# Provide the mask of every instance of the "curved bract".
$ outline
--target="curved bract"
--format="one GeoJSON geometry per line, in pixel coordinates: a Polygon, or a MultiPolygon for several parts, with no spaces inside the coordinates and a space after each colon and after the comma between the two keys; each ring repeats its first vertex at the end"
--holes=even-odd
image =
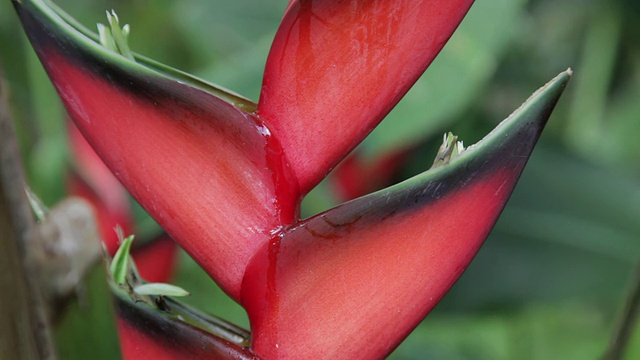
{"type": "Polygon", "coordinates": [[[212,358],[216,356],[304,359],[327,358],[335,359],[380,358],[392,351],[441,298],[469,264],[501,212],[543,128],[571,73],[567,71],[545,86],[481,142],[458,155],[459,148],[448,142],[433,169],[395,186],[349,202],[311,218],[299,220],[299,201],[379,122],[413,84],[449,38],[469,8],[472,0],[320,0],[290,1],[267,62],[261,96],[258,106],[239,96],[138,55],[131,61],[95,43],[95,37],[58,9],[41,0],[13,1],[34,47],[69,112],[87,140],[127,189],[171,236],[237,301],[247,309],[252,329],[251,344],[228,342],[225,336],[194,328],[161,307],[150,312],[144,306],[119,297],[119,325],[125,358],[212,358]]]}
{"type": "Polygon", "coordinates": [[[334,359],[373,358],[390,353],[435,305],[463,272],[489,233],[508,199],[551,112],[569,78],[567,71],[549,83],[484,139],[445,165],[441,165],[395,186],[346,203],[305,221],[276,235],[250,262],[243,286],[243,304],[248,311],[254,336],[254,351],[264,358],[330,358],[334,359]]]}
{"type": "Polygon", "coordinates": [[[453,33],[473,2],[472,0],[411,0],[377,1],[350,0],[346,1],[323,0],[291,1],[276,35],[267,61],[257,113],[270,124],[285,148],[292,167],[299,181],[302,193],[307,193],[350,151],[377,125],[405,94],[432,61],[453,33]]]}
{"type": "Polygon", "coordinates": [[[128,60],[103,48],[73,29],[41,2],[14,3],[30,38],[70,115],[88,140],[128,190],[158,222],[233,297],[237,299],[245,264],[258,246],[269,238],[270,230],[293,220],[298,202],[297,184],[287,169],[285,156],[278,142],[258,119],[209,93],[169,78],[154,70],[128,60]]]}
{"type": "Polygon", "coordinates": [[[130,299],[128,295],[112,284],[117,317],[117,325],[120,339],[121,351],[125,360],[173,360],[194,359],[209,360],[238,359],[247,360],[256,358],[247,347],[249,340],[249,332],[217,318],[206,315],[172,300],[164,298],[152,297],[158,304],[162,304],[163,310],[143,302],[136,302],[130,299]]]}

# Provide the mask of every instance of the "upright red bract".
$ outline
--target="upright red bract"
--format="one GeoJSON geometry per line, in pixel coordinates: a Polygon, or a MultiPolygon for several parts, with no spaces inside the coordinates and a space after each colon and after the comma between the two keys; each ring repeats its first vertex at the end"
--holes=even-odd
{"type": "MultiPolygon", "coordinates": [[[[250,346],[237,353],[264,358],[379,358],[391,352],[441,298],[468,265],[500,214],[571,72],[566,71],[544,87],[481,142],[467,150],[446,143],[438,157],[445,159],[432,169],[402,183],[346,203],[306,220],[299,219],[300,200],[388,113],[435,57],[471,6],[472,0],[403,0],[390,2],[359,0],[290,1],[268,57],[262,91],[258,104],[140,56],[131,61],[94,43],[95,36],[40,0],[13,0],[28,35],[74,121],[113,172],[145,208],[233,298],[247,309],[253,331],[250,346]]],[[[167,346],[149,324],[159,324],[167,335],[186,325],[160,308],[139,318],[121,310],[121,330],[135,332],[151,353],[167,346]]],[[[185,357],[214,358],[221,354],[195,346],[179,346],[185,357]]],[[[204,324],[212,339],[227,338],[232,353],[245,344],[243,334],[236,343],[204,324]]],[[[144,351],[128,342],[124,349],[136,349],[138,356],[144,351]]]]}
{"type": "Polygon", "coordinates": [[[258,113],[271,127],[282,143],[304,195],[311,189],[384,118],[424,71],[448,40],[472,4],[473,0],[426,0],[367,1],[363,0],[340,1],[315,0],[291,2],[274,40],[267,62],[258,109],[258,113]]]}

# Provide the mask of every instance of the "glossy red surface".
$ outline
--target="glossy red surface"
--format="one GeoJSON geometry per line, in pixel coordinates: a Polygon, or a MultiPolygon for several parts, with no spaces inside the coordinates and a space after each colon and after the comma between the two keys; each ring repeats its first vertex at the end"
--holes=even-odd
{"type": "MultiPolygon", "coordinates": [[[[247,309],[253,330],[252,349],[263,358],[328,358],[334,359],[379,358],[393,350],[443,296],[467,266],[496,221],[570,72],[554,83],[546,97],[524,106],[514,121],[507,123],[473,154],[462,155],[460,161],[388,190],[350,202],[307,220],[298,221],[299,195],[307,192],[376,125],[409,88],[442,47],[471,5],[470,0],[328,1],[330,0],[291,1],[269,56],[257,114],[246,113],[213,96],[183,84],[119,63],[120,68],[80,47],[22,14],[48,71],[72,117],[111,169],[153,216],[187,250],[224,289],[247,309]]],[[[147,322],[141,307],[129,307],[119,324],[124,352],[129,358],[207,358],[211,355],[197,344],[216,343],[212,336],[165,317],[153,317],[158,323],[147,322]],[[195,336],[180,337],[184,330],[195,336]]]]}
{"type": "Polygon", "coordinates": [[[291,222],[297,210],[297,186],[287,169],[282,150],[258,121],[247,114],[199,90],[175,83],[168,83],[174,93],[159,92],[152,86],[134,91],[105,79],[91,69],[72,62],[53,48],[40,49],[45,65],[72,118],[86,137],[119,179],[145,208],[221,286],[231,296],[237,299],[246,263],[257,247],[270,238],[271,231],[286,221],[291,222]]]}
{"type": "Polygon", "coordinates": [[[90,202],[93,206],[97,217],[100,234],[109,253],[113,255],[117,249],[119,240],[114,228],[119,225],[128,235],[132,232],[131,216],[128,197],[123,187],[94,151],[73,123],[69,122],[67,129],[70,148],[75,165],[72,172],[68,175],[67,184],[69,194],[81,197],[90,202]]]}
{"type": "Polygon", "coordinates": [[[354,0],[342,1],[310,0],[291,2],[274,40],[267,62],[258,112],[280,140],[298,180],[303,194],[312,188],[352,149],[373,129],[400,99],[423,72],[444,45],[472,4],[471,0],[426,0],[370,1],[354,0]]]}
{"type": "Polygon", "coordinates": [[[507,200],[519,174],[519,168],[498,171],[475,179],[440,199],[414,210],[399,209],[378,220],[376,212],[364,214],[345,224],[346,219],[333,217],[330,211],[274,238],[250,263],[243,287],[243,304],[248,312],[254,337],[253,350],[266,359],[327,358],[335,359],[378,358],[392,351],[440,300],[465,269],[488,234],[507,200]]]}
{"type": "Polygon", "coordinates": [[[123,360],[166,360],[179,359],[178,354],[163,347],[146,334],[141,332],[137,329],[126,322],[125,320],[117,319],[117,325],[120,342],[121,352],[123,356],[123,360]]]}
{"type": "MultiPolygon", "coordinates": [[[[114,228],[119,225],[125,234],[135,234],[135,230],[132,224],[128,197],[125,190],[87,142],[71,121],[68,125],[68,133],[72,155],[76,164],[74,171],[68,177],[68,187],[70,195],[78,196],[90,202],[94,209],[101,237],[109,254],[113,257],[119,246],[119,240],[114,228]]],[[[132,256],[142,277],[149,282],[169,282],[176,264],[177,246],[168,236],[165,235],[142,247],[134,248],[132,256]]]]}

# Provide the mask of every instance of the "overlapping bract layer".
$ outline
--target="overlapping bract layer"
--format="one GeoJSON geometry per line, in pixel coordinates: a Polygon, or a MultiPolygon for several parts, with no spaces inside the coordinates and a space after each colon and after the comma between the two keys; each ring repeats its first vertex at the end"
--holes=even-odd
{"type": "Polygon", "coordinates": [[[25,2],[16,7],[33,44],[71,116],[88,140],[119,179],[166,231],[187,250],[232,297],[237,298],[246,262],[258,246],[270,237],[270,232],[282,224],[292,222],[298,201],[297,184],[287,170],[283,152],[277,141],[257,118],[202,90],[171,79],[153,70],[127,60],[103,48],[79,34],[43,4],[38,2],[25,2]]]}
{"type": "Polygon", "coordinates": [[[265,75],[265,83],[259,109],[262,118],[254,116],[211,94],[170,78],[160,67],[142,66],[111,53],[80,34],[43,3],[31,0],[17,7],[31,40],[75,122],[107,164],[150,214],[236,299],[246,263],[257,247],[269,240],[272,230],[294,223],[300,196],[298,182],[307,191],[375,126],[423,71],[447,40],[472,2],[410,1],[384,5],[362,1],[337,2],[325,1],[292,2],[276,38],[265,75]],[[288,42],[291,27],[309,37],[309,43],[288,42]],[[306,20],[320,21],[324,25],[317,29],[306,20]],[[295,102],[289,96],[293,91],[302,97],[295,102]],[[296,59],[309,51],[302,63],[296,59]],[[291,114],[280,113],[284,109],[295,111],[291,114]],[[417,29],[429,35],[419,37],[417,29]],[[359,51],[349,50],[358,43],[359,51]],[[319,49],[330,50],[323,56],[319,49]],[[272,137],[272,129],[280,134],[272,137]]]}
{"type": "MultiPolygon", "coordinates": [[[[13,1],[31,40],[74,121],[114,173],[145,208],[231,296],[248,310],[253,332],[251,353],[266,358],[376,358],[389,353],[440,299],[466,267],[497,219],[570,73],[564,73],[530,99],[526,105],[477,146],[450,162],[395,187],[355,200],[307,220],[298,220],[299,200],[382,119],[421,74],[453,32],[471,4],[470,0],[405,0],[389,2],[358,0],[314,0],[290,2],[268,59],[260,101],[257,106],[223,90],[141,57],[137,64],[103,48],[84,35],[87,31],[69,25],[66,17],[39,0],[13,1]]],[[[130,317],[121,318],[123,332],[139,332],[130,317]]],[[[196,347],[183,347],[195,351],[184,356],[208,357],[196,347]]],[[[125,351],[143,351],[126,342],[125,351]]],[[[145,335],[139,341],[153,341],[154,336],[145,335]]]]}
{"type": "Polygon", "coordinates": [[[249,333],[219,319],[205,316],[174,301],[162,300],[170,310],[171,316],[160,310],[138,305],[126,297],[120,290],[114,289],[115,306],[118,317],[117,326],[124,360],[172,360],[195,359],[204,360],[208,359],[217,360],[227,359],[246,360],[257,358],[243,343],[247,341],[249,333]],[[176,321],[176,317],[181,317],[190,321],[176,321]],[[200,323],[202,327],[198,328],[190,323],[200,323]]]}
{"type": "Polygon", "coordinates": [[[554,106],[569,79],[568,72],[560,75],[532,97],[521,108],[478,144],[467,150],[448,164],[437,167],[395,186],[351,201],[300,223],[294,227],[280,233],[253,258],[248,268],[243,289],[243,304],[248,311],[255,337],[254,350],[265,358],[301,358],[300,348],[305,348],[304,356],[311,358],[375,358],[390,353],[433,307],[463,272],[489,233],[507,201],[554,106]]]}

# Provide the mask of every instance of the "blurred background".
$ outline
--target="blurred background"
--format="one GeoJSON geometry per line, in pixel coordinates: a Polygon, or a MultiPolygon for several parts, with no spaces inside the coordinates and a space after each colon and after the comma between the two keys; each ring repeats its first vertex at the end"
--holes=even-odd
{"type": "MultiPolygon", "coordinates": [[[[473,144],[520,105],[534,91],[569,66],[575,73],[499,222],[474,262],[437,308],[392,355],[392,359],[598,359],[604,352],[624,303],[640,253],[640,21],[640,2],[631,0],[478,0],[445,49],[403,101],[357,150],[357,160],[364,169],[371,169],[391,154],[401,154],[394,169],[375,183],[361,185],[366,192],[428,169],[444,132],[451,130],[467,144],[473,144]]],[[[115,9],[123,23],[131,24],[130,44],[133,50],[257,100],[265,58],[287,1],[281,0],[129,0],[60,1],[55,2],[92,30],[97,22],[106,23],[105,9],[115,9]]],[[[21,29],[9,0],[0,2],[0,63],[12,91],[12,109],[22,146],[22,154],[30,184],[47,205],[53,205],[65,196],[65,175],[69,160],[63,109],[21,29]]],[[[112,359],[120,357],[101,267],[97,267],[55,330],[61,359],[112,359]]],[[[181,254],[174,282],[194,293],[186,301],[248,328],[244,310],[230,301],[186,255],[181,254]]],[[[304,214],[308,216],[335,205],[349,196],[344,179],[333,175],[304,200],[304,214]]],[[[640,359],[640,333],[635,332],[626,359],[640,359]]],[[[142,211],[137,211],[137,221],[148,223],[142,211]]]]}

